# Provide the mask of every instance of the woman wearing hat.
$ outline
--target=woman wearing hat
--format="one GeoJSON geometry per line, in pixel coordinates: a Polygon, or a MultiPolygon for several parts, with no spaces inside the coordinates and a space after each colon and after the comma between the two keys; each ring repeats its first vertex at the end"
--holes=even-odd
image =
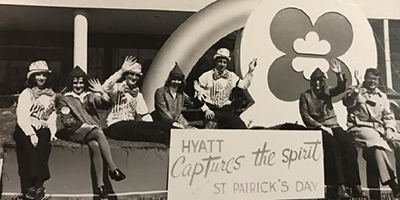
{"type": "Polygon", "coordinates": [[[177,62],[174,67],[171,71],[166,82],[165,81],[165,86],[157,89],[155,95],[155,110],[162,120],[172,124],[173,127],[182,129],[187,128],[193,128],[181,113],[185,104],[191,103],[190,98],[187,94],[184,93],[184,89],[186,84],[184,75],[177,62]]]}
{"type": "Polygon", "coordinates": [[[109,174],[112,180],[119,181],[125,179],[125,175],[117,168],[113,160],[109,144],[101,127],[97,108],[103,108],[107,109],[111,104],[108,96],[104,91],[98,80],[90,80],[87,74],[77,65],[70,74],[66,82],[66,92],[61,96],[59,105],[61,112],[61,123],[65,126],[64,133],[74,141],[80,143],[87,143],[93,155],[92,159],[96,176],[98,193],[101,198],[107,198],[108,196],[107,192],[105,189],[103,179],[103,157],[109,168],[109,174]]]}
{"type": "Polygon", "coordinates": [[[116,72],[105,81],[103,87],[110,97],[113,104],[111,111],[107,118],[108,130],[108,136],[114,139],[121,140],[139,141],[156,142],[160,142],[168,145],[169,141],[171,125],[169,123],[162,121],[153,122],[142,94],[140,92],[136,84],[142,74],[141,70],[141,66],[134,57],[128,56],[130,57],[126,57],[121,69],[116,72]],[[119,83],[116,82],[121,79],[123,79],[123,81],[119,83]]]}
{"type": "Polygon", "coordinates": [[[332,60],[331,70],[337,74],[337,78],[338,82],[336,87],[330,88],[325,74],[318,68],[311,74],[310,89],[301,94],[300,99],[300,113],[304,123],[309,129],[322,130],[324,154],[325,184],[337,186],[338,191],[337,198],[348,198],[350,197],[346,190],[345,185],[352,187],[353,193],[353,197],[364,197],[368,195],[361,190],[360,183],[359,170],[357,160],[357,152],[352,143],[352,137],[343,130],[338,123],[337,118],[332,103],[332,98],[339,95],[345,91],[346,87],[346,80],[341,72],[341,67],[339,61],[332,60]]]}
{"type": "Polygon", "coordinates": [[[48,163],[51,147],[50,140],[56,140],[55,134],[56,132],[56,123],[55,100],[56,96],[50,86],[49,77],[51,73],[45,61],[40,60],[30,64],[27,76],[26,89],[23,90],[18,99],[18,103],[16,111],[17,119],[17,125],[13,137],[16,143],[16,150],[18,165],[18,171],[20,178],[22,192],[25,198],[30,199],[43,199],[45,196],[45,190],[43,186],[44,182],[50,178],[48,163]]]}
{"type": "Polygon", "coordinates": [[[250,86],[255,68],[257,64],[257,59],[253,59],[250,63],[248,72],[242,80],[234,73],[227,69],[228,62],[230,61],[230,51],[225,48],[220,48],[214,56],[215,66],[213,69],[202,74],[196,82],[195,80],[194,87],[196,91],[195,96],[204,104],[201,109],[205,114],[205,118],[218,124],[218,127],[224,129],[247,129],[247,127],[240,117],[234,113],[231,103],[230,98],[233,88],[237,87],[242,89],[246,89],[250,86]]]}

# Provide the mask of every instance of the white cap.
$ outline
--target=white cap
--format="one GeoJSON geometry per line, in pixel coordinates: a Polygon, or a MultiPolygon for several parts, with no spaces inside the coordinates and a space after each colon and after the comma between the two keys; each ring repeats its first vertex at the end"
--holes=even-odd
{"type": "Polygon", "coordinates": [[[39,72],[44,72],[51,73],[51,70],[49,70],[48,66],[46,62],[47,61],[41,60],[37,60],[39,61],[36,61],[30,64],[29,68],[29,72],[27,74],[27,79],[29,79],[32,74],[39,72]]]}
{"type": "Polygon", "coordinates": [[[230,51],[228,49],[224,48],[219,48],[221,49],[218,49],[216,54],[215,54],[213,58],[215,59],[219,57],[221,57],[225,58],[229,60],[231,59],[230,56],[230,51]]]}

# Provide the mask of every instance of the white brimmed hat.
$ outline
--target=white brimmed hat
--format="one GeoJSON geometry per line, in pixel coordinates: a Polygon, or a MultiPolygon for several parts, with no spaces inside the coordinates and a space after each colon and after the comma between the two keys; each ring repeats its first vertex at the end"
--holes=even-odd
{"type": "Polygon", "coordinates": [[[27,79],[29,79],[32,74],[40,72],[44,72],[51,73],[51,70],[49,70],[48,66],[46,62],[47,61],[41,60],[37,61],[36,61],[30,64],[29,68],[29,72],[27,74],[27,79]]]}
{"type": "Polygon", "coordinates": [[[229,60],[231,59],[230,56],[230,51],[228,49],[224,48],[219,48],[221,49],[218,49],[216,54],[215,54],[213,58],[215,59],[219,57],[221,57],[225,58],[229,60]]]}
{"type": "Polygon", "coordinates": [[[136,63],[133,64],[133,68],[131,70],[127,71],[129,73],[133,73],[141,75],[143,75],[142,70],[142,66],[141,64],[136,62],[136,63]]]}

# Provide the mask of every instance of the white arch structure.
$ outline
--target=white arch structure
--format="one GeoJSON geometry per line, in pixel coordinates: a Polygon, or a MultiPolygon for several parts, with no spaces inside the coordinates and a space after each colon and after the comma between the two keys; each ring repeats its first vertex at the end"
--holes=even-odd
{"type": "Polygon", "coordinates": [[[173,67],[175,62],[178,62],[186,76],[198,60],[212,45],[225,36],[234,31],[243,27],[254,9],[261,0],[219,0],[207,6],[192,16],[175,31],[163,46],[157,55],[152,64],[144,81],[142,92],[146,101],[150,111],[154,110],[154,96],[155,90],[163,85],[170,71],[173,67]]]}

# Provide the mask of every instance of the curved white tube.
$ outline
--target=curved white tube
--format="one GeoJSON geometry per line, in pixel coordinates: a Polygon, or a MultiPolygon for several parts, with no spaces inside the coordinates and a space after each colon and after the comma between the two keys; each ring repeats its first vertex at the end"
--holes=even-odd
{"type": "Polygon", "coordinates": [[[142,91],[150,111],[154,110],[154,93],[157,88],[162,86],[167,78],[170,71],[173,67],[175,62],[179,63],[185,75],[187,75],[198,60],[212,45],[225,36],[234,31],[243,27],[252,11],[261,0],[220,0],[211,4],[192,16],[175,31],[163,46],[157,55],[152,64],[144,81],[142,91]]]}

